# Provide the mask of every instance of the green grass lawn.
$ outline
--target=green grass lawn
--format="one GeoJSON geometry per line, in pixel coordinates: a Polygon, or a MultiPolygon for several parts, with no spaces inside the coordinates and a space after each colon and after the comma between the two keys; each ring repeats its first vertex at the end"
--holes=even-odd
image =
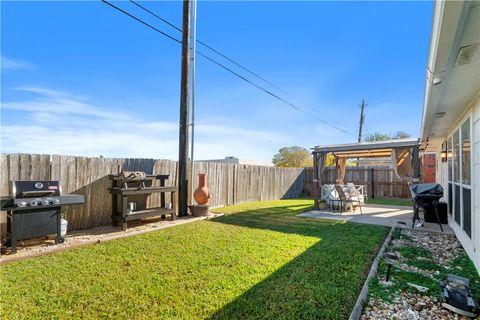
{"type": "Polygon", "coordinates": [[[368,199],[368,204],[391,205],[394,206],[407,206],[412,207],[413,203],[411,199],[390,198],[375,198],[373,199],[368,199]]]}
{"type": "Polygon", "coordinates": [[[387,228],[325,220],[299,218],[295,215],[311,208],[313,203],[307,199],[253,203],[217,209],[227,215],[208,221],[201,221],[131,237],[111,241],[1,266],[0,297],[0,319],[91,319],[95,318],[116,319],[295,319],[347,319],[361,288],[372,261],[388,232],[387,228]]]}

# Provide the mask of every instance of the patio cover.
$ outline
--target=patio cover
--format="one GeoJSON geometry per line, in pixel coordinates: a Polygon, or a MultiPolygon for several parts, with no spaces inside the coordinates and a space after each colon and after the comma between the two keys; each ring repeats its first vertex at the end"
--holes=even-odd
{"type": "Polygon", "coordinates": [[[395,174],[400,178],[407,181],[418,180],[420,176],[420,167],[419,150],[420,144],[419,139],[399,139],[394,140],[347,144],[343,144],[324,146],[317,146],[313,147],[314,173],[313,181],[316,186],[314,189],[315,207],[318,208],[319,195],[319,191],[322,185],[322,174],[325,168],[325,160],[328,154],[333,154],[336,158],[337,179],[336,184],[344,184],[347,158],[367,158],[392,157],[392,164],[395,174]]]}

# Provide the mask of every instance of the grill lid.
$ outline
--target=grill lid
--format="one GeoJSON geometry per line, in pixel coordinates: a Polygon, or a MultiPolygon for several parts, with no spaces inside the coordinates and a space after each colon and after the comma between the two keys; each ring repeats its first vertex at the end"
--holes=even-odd
{"type": "Polygon", "coordinates": [[[12,198],[33,198],[57,196],[61,196],[61,187],[59,181],[54,180],[50,181],[32,181],[19,180],[15,181],[12,181],[12,198]]]}

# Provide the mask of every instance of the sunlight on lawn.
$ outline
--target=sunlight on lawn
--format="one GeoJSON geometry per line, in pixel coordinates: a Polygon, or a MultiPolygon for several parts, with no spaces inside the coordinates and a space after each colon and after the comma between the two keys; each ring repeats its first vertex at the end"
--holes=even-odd
{"type": "Polygon", "coordinates": [[[305,319],[325,318],[340,319],[347,317],[361,287],[371,261],[388,232],[386,228],[314,219],[297,218],[297,214],[311,208],[312,200],[301,199],[261,202],[216,209],[228,214],[211,220],[191,223],[153,232],[8,264],[1,267],[2,279],[0,286],[1,319],[81,318],[132,319],[183,319],[216,318],[220,319],[289,318],[295,317],[305,319]]]}

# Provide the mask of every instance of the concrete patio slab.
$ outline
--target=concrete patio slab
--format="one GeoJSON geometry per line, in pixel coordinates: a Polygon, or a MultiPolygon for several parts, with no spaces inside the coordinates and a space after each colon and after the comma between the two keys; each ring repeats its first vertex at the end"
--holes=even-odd
{"type": "MultiPolygon", "coordinates": [[[[368,224],[386,226],[397,226],[397,222],[404,222],[405,225],[398,224],[399,227],[411,229],[412,223],[413,211],[411,207],[397,206],[372,205],[362,206],[363,215],[357,207],[353,213],[349,211],[341,214],[338,212],[332,212],[325,210],[313,210],[297,215],[298,217],[307,218],[317,218],[368,224]]],[[[435,223],[424,223],[422,227],[415,227],[414,230],[418,231],[441,232],[439,225],[435,223]]],[[[448,225],[442,224],[444,234],[454,234],[452,229],[448,225]]],[[[423,222],[423,217],[421,213],[421,218],[423,222]]]]}

